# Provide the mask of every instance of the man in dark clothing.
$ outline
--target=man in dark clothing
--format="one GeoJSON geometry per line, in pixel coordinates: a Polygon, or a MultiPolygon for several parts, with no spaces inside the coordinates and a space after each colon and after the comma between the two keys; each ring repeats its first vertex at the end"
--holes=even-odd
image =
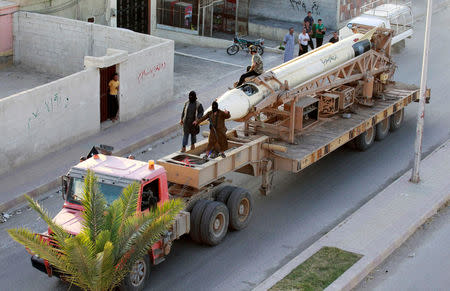
{"type": "Polygon", "coordinates": [[[311,11],[308,11],[307,15],[304,19],[304,26],[306,26],[306,22],[308,22],[310,27],[312,27],[312,26],[314,23],[314,19],[313,19],[311,11]]]}
{"type": "Polygon", "coordinates": [[[309,22],[305,22],[305,24],[304,28],[306,29],[306,33],[309,35],[309,39],[308,44],[311,48],[311,50],[314,50],[313,38],[312,27],[309,22]]]}
{"type": "Polygon", "coordinates": [[[335,32],[337,31],[333,32],[333,37],[328,41],[331,43],[335,43],[339,41],[339,38],[337,32],[335,32]]]}
{"type": "Polygon", "coordinates": [[[200,102],[197,101],[196,93],[192,90],[189,94],[189,100],[185,104],[182,112],[180,124],[183,125],[183,134],[182,147],[181,152],[185,152],[189,137],[191,134],[191,150],[195,149],[196,136],[199,132],[199,126],[196,124],[194,124],[195,121],[203,116],[204,110],[200,102]]]}
{"type": "Polygon", "coordinates": [[[195,125],[199,124],[207,119],[209,120],[210,126],[210,131],[206,153],[205,159],[207,159],[211,153],[219,153],[222,158],[226,158],[224,151],[228,149],[228,146],[226,134],[227,129],[225,125],[225,120],[231,117],[230,113],[226,110],[219,110],[218,104],[215,100],[212,104],[212,110],[208,112],[202,117],[198,119],[194,122],[195,125]]]}

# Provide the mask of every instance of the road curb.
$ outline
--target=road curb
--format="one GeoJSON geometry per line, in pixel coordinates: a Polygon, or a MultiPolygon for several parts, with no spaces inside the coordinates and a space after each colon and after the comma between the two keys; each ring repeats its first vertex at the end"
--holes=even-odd
{"type": "MultiPolygon", "coordinates": [[[[39,186],[34,189],[24,193],[16,198],[0,204],[0,213],[9,211],[11,209],[18,206],[26,201],[25,194],[35,199],[36,199],[43,194],[59,186],[60,186],[60,177],[57,178],[39,186]]],[[[119,156],[124,156],[134,151],[143,147],[147,144],[151,143],[177,130],[179,128],[179,124],[175,124],[155,134],[149,135],[140,140],[137,141],[124,147],[123,148],[113,152],[114,155],[119,156]]]]}

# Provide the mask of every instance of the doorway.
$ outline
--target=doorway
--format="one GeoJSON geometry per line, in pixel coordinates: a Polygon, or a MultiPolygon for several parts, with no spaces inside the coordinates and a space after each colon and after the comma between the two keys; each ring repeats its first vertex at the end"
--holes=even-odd
{"type": "Polygon", "coordinates": [[[108,84],[110,80],[112,80],[114,75],[116,72],[116,65],[105,68],[100,68],[100,121],[101,123],[109,119],[111,107],[108,103],[108,98],[109,88],[108,84]]]}

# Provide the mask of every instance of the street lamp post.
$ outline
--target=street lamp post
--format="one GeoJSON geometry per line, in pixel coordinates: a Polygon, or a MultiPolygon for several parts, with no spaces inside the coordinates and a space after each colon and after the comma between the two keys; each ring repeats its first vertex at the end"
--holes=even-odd
{"type": "Polygon", "coordinates": [[[432,6],[432,0],[428,0],[427,5],[426,21],[424,43],[422,66],[421,79],[419,101],[417,123],[416,135],[415,144],[414,163],[411,177],[410,181],[414,183],[418,183],[420,181],[419,172],[420,163],[421,159],[422,143],[424,122],[425,106],[425,95],[427,79],[427,70],[429,50],[429,44],[431,24],[432,6]]]}

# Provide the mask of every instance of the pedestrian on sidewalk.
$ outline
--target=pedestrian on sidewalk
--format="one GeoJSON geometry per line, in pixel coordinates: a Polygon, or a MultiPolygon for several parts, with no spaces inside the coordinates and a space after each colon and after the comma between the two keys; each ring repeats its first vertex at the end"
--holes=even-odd
{"type": "Polygon", "coordinates": [[[191,136],[191,150],[195,149],[196,137],[200,130],[199,125],[194,124],[195,121],[203,116],[204,110],[201,103],[197,101],[196,92],[192,90],[189,94],[189,99],[184,105],[181,117],[180,124],[183,125],[183,132],[182,147],[181,152],[186,152],[186,147],[188,143],[189,136],[191,136]]]}
{"type": "Polygon", "coordinates": [[[309,22],[305,22],[305,26],[304,26],[309,37],[309,39],[308,44],[310,48],[311,46],[311,50],[314,50],[313,37],[312,29],[312,25],[309,24],[309,22]]]}
{"type": "Polygon", "coordinates": [[[237,87],[243,84],[245,80],[245,78],[253,76],[258,76],[262,74],[264,72],[263,67],[263,62],[261,56],[258,54],[257,49],[254,45],[251,45],[249,49],[252,56],[252,63],[250,67],[247,67],[247,72],[242,75],[241,76],[236,86],[237,87]]]}
{"type": "Polygon", "coordinates": [[[294,49],[295,45],[294,36],[294,28],[290,26],[289,31],[285,36],[283,42],[285,46],[284,58],[284,62],[290,61],[294,56],[294,49]]]}
{"type": "Polygon", "coordinates": [[[119,80],[119,76],[116,72],[115,74],[114,72],[113,79],[109,81],[108,85],[109,89],[108,100],[108,118],[110,118],[114,123],[117,119],[117,115],[119,107],[118,102],[118,92],[120,83],[119,80]]]}
{"type": "Polygon", "coordinates": [[[298,55],[300,56],[308,52],[308,43],[310,39],[308,34],[306,32],[306,28],[303,28],[303,30],[301,34],[300,33],[298,38],[299,48],[299,53],[298,55]]]}
{"type": "Polygon", "coordinates": [[[304,19],[304,23],[303,24],[306,28],[306,23],[309,23],[309,27],[312,27],[313,23],[314,25],[314,20],[312,16],[312,12],[310,10],[309,12],[308,10],[307,15],[304,19]]]}
{"type": "Polygon", "coordinates": [[[326,32],[326,28],[324,26],[322,22],[322,19],[318,19],[318,23],[313,25],[313,28],[312,28],[314,36],[316,39],[316,48],[320,47],[323,43],[323,39],[326,32]]]}
{"type": "Polygon", "coordinates": [[[333,32],[333,37],[328,41],[331,43],[335,43],[339,41],[339,39],[338,35],[336,31],[333,32]]]}
{"type": "Polygon", "coordinates": [[[209,158],[211,154],[215,155],[218,154],[223,158],[227,157],[224,152],[228,149],[228,146],[226,133],[227,129],[225,125],[225,120],[231,117],[230,113],[226,110],[221,111],[218,107],[218,104],[215,100],[212,104],[212,110],[208,112],[202,117],[193,122],[195,125],[199,124],[204,121],[208,119],[210,126],[210,131],[207,148],[206,152],[205,159],[209,158]]]}

